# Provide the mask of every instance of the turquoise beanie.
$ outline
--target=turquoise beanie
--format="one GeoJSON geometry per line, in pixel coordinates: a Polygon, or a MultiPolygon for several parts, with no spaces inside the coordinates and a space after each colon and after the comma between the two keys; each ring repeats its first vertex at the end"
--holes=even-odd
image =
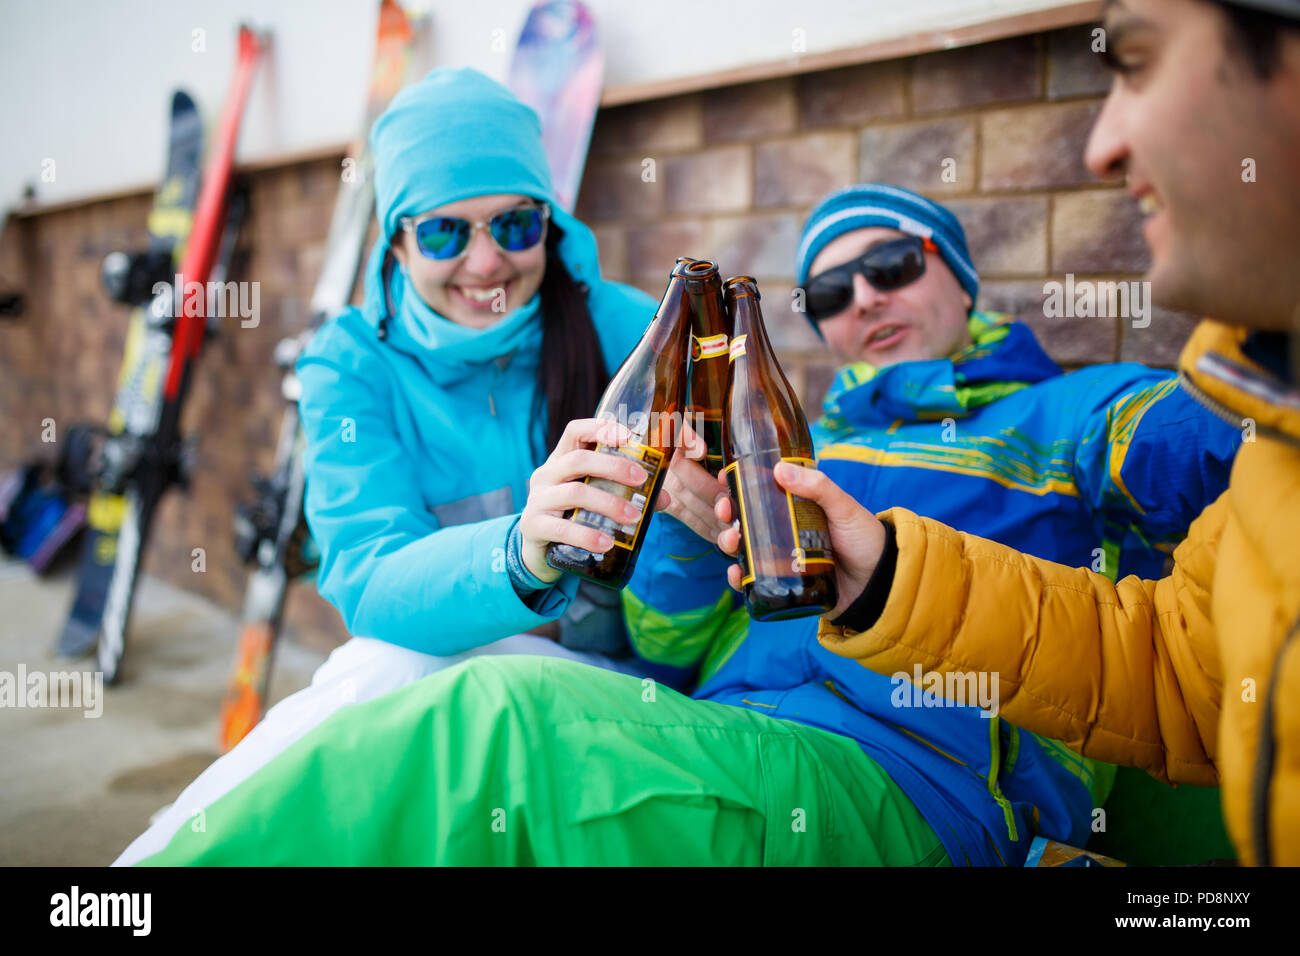
{"type": "Polygon", "coordinates": [[[880,183],[868,183],[851,186],[831,194],[814,208],[805,224],[796,255],[796,284],[802,286],[808,278],[812,262],[823,248],[840,235],[867,227],[885,227],[931,240],[963,289],[968,293],[973,303],[977,299],[979,278],[971,259],[964,230],[956,216],[946,208],[910,190],[880,183]]]}
{"type": "MultiPolygon", "coordinates": [[[[591,284],[600,279],[595,240],[589,229],[557,205],[537,114],[500,83],[471,68],[439,68],[397,94],[370,131],[376,211],[381,230],[367,266],[365,315],[382,329],[388,310],[382,290],[385,263],[399,220],[453,202],[482,195],[521,194],[543,201],[552,207],[552,223],[564,233],[559,255],[575,281],[591,284]]],[[[394,283],[398,309],[405,289],[394,283]]]]}
{"type": "Polygon", "coordinates": [[[499,193],[520,193],[555,204],[549,168],[542,143],[540,122],[535,112],[503,86],[473,69],[436,69],[419,82],[400,91],[373,126],[369,140],[375,163],[374,181],[377,213],[384,237],[391,238],[398,228],[398,220],[445,204],[480,195],[499,193]]]}

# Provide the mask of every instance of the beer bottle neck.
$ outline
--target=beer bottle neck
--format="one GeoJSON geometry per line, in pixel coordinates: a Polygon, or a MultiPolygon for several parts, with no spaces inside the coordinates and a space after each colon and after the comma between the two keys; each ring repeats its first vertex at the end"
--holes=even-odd
{"type": "Polygon", "coordinates": [[[674,276],[670,281],[653,320],[642,341],[642,346],[659,353],[669,347],[680,334],[680,326],[687,313],[686,284],[682,279],[674,276]]]}
{"type": "Polygon", "coordinates": [[[743,347],[747,356],[771,354],[771,345],[767,335],[757,295],[753,294],[742,289],[731,292],[733,299],[732,307],[734,326],[732,333],[733,340],[744,338],[739,347],[743,347]]]}
{"type": "Polygon", "coordinates": [[[701,337],[719,335],[730,336],[720,286],[706,284],[702,289],[692,291],[695,306],[694,311],[697,323],[696,334],[701,337]]]}
{"type": "Polygon", "coordinates": [[[793,390],[781,369],[765,328],[755,284],[749,279],[728,282],[727,296],[734,323],[730,352],[732,367],[727,421],[730,456],[772,453],[785,457],[812,458],[812,449],[806,421],[793,390]]]}

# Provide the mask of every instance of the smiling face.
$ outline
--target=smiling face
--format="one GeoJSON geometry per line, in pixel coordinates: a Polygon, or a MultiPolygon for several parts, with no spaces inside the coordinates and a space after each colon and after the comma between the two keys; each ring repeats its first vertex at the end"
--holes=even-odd
{"type": "MultiPolygon", "coordinates": [[[[499,322],[505,314],[528,302],[540,286],[546,266],[545,237],[531,248],[516,253],[501,250],[486,228],[473,231],[465,253],[451,260],[430,259],[420,253],[413,230],[400,230],[394,238],[393,251],[423,301],[433,310],[453,322],[475,329],[487,328],[499,322]]],[[[485,195],[446,204],[412,217],[419,218],[432,214],[462,218],[471,222],[488,221],[494,215],[530,201],[523,195],[485,195]]]]}
{"type": "MultiPolygon", "coordinates": [[[[841,313],[820,322],[818,328],[840,362],[864,361],[879,368],[902,362],[948,357],[971,343],[967,318],[972,302],[940,255],[925,251],[926,271],[916,282],[886,293],[876,289],[859,273],[854,276],[854,299],[841,313]]],[[[869,248],[904,236],[901,232],[880,226],[845,233],[826,245],[812,262],[808,275],[813,276],[863,255],[869,248]]]]}
{"type": "Polygon", "coordinates": [[[1300,190],[1296,178],[1300,157],[1300,33],[1284,30],[1279,68],[1268,80],[1260,79],[1234,47],[1223,11],[1199,0],[1117,0],[1108,5],[1105,23],[1107,56],[1117,75],[1085,151],[1088,167],[1099,177],[1123,177],[1143,214],[1142,234],[1151,252],[1152,297],[1161,304],[1253,327],[1284,329],[1300,299],[1300,274],[1295,257],[1300,241],[1300,190]]]}

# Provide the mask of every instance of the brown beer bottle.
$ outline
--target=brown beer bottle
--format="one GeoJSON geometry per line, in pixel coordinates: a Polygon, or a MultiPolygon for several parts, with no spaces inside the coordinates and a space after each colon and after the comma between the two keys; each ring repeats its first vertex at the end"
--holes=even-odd
{"type": "Polygon", "coordinates": [[[742,536],[738,555],[747,609],[755,621],[771,621],[824,613],[837,605],[838,593],[827,523],[822,509],[812,502],[789,494],[776,483],[772,469],[783,460],[814,468],[811,434],[797,397],[781,370],[763,325],[757,282],[747,275],[726,280],[723,297],[732,322],[727,397],[723,421],[726,478],[742,536]]]}
{"type": "Polygon", "coordinates": [[[643,465],[649,476],[637,489],[609,479],[587,477],[588,484],[630,501],[642,514],[632,523],[623,526],[606,517],[580,508],[564,517],[607,533],[615,542],[609,551],[601,554],[567,544],[553,543],[547,548],[546,562],[557,570],[572,573],[613,589],[622,589],[632,575],[659,489],[662,485],[673,450],[679,443],[686,387],[690,336],[690,304],[682,273],[686,264],[680,262],[673,272],[660,305],[644,336],[620,367],[602,396],[594,417],[619,422],[633,434],[626,443],[616,447],[598,443],[596,451],[627,457],[643,465]]]}
{"type": "MultiPolygon", "coordinates": [[[[686,419],[705,441],[707,448],[704,466],[716,477],[723,468],[722,421],[725,402],[728,365],[726,358],[730,331],[723,299],[722,282],[716,262],[709,260],[687,260],[684,270],[692,310],[691,369],[686,419]]],[[[682,260],[678,259],[678,268],[682,269],[682,260]]]]}

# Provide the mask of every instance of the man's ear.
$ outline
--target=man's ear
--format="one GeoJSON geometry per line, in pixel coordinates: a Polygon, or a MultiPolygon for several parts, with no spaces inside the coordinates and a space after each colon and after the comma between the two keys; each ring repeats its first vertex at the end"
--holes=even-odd
{"type": "Polygon", "coordinates": [[[973,308],[973,301],[970,295],[963,291],[962,294],[962,300],[968,314],[973,308]]]}

